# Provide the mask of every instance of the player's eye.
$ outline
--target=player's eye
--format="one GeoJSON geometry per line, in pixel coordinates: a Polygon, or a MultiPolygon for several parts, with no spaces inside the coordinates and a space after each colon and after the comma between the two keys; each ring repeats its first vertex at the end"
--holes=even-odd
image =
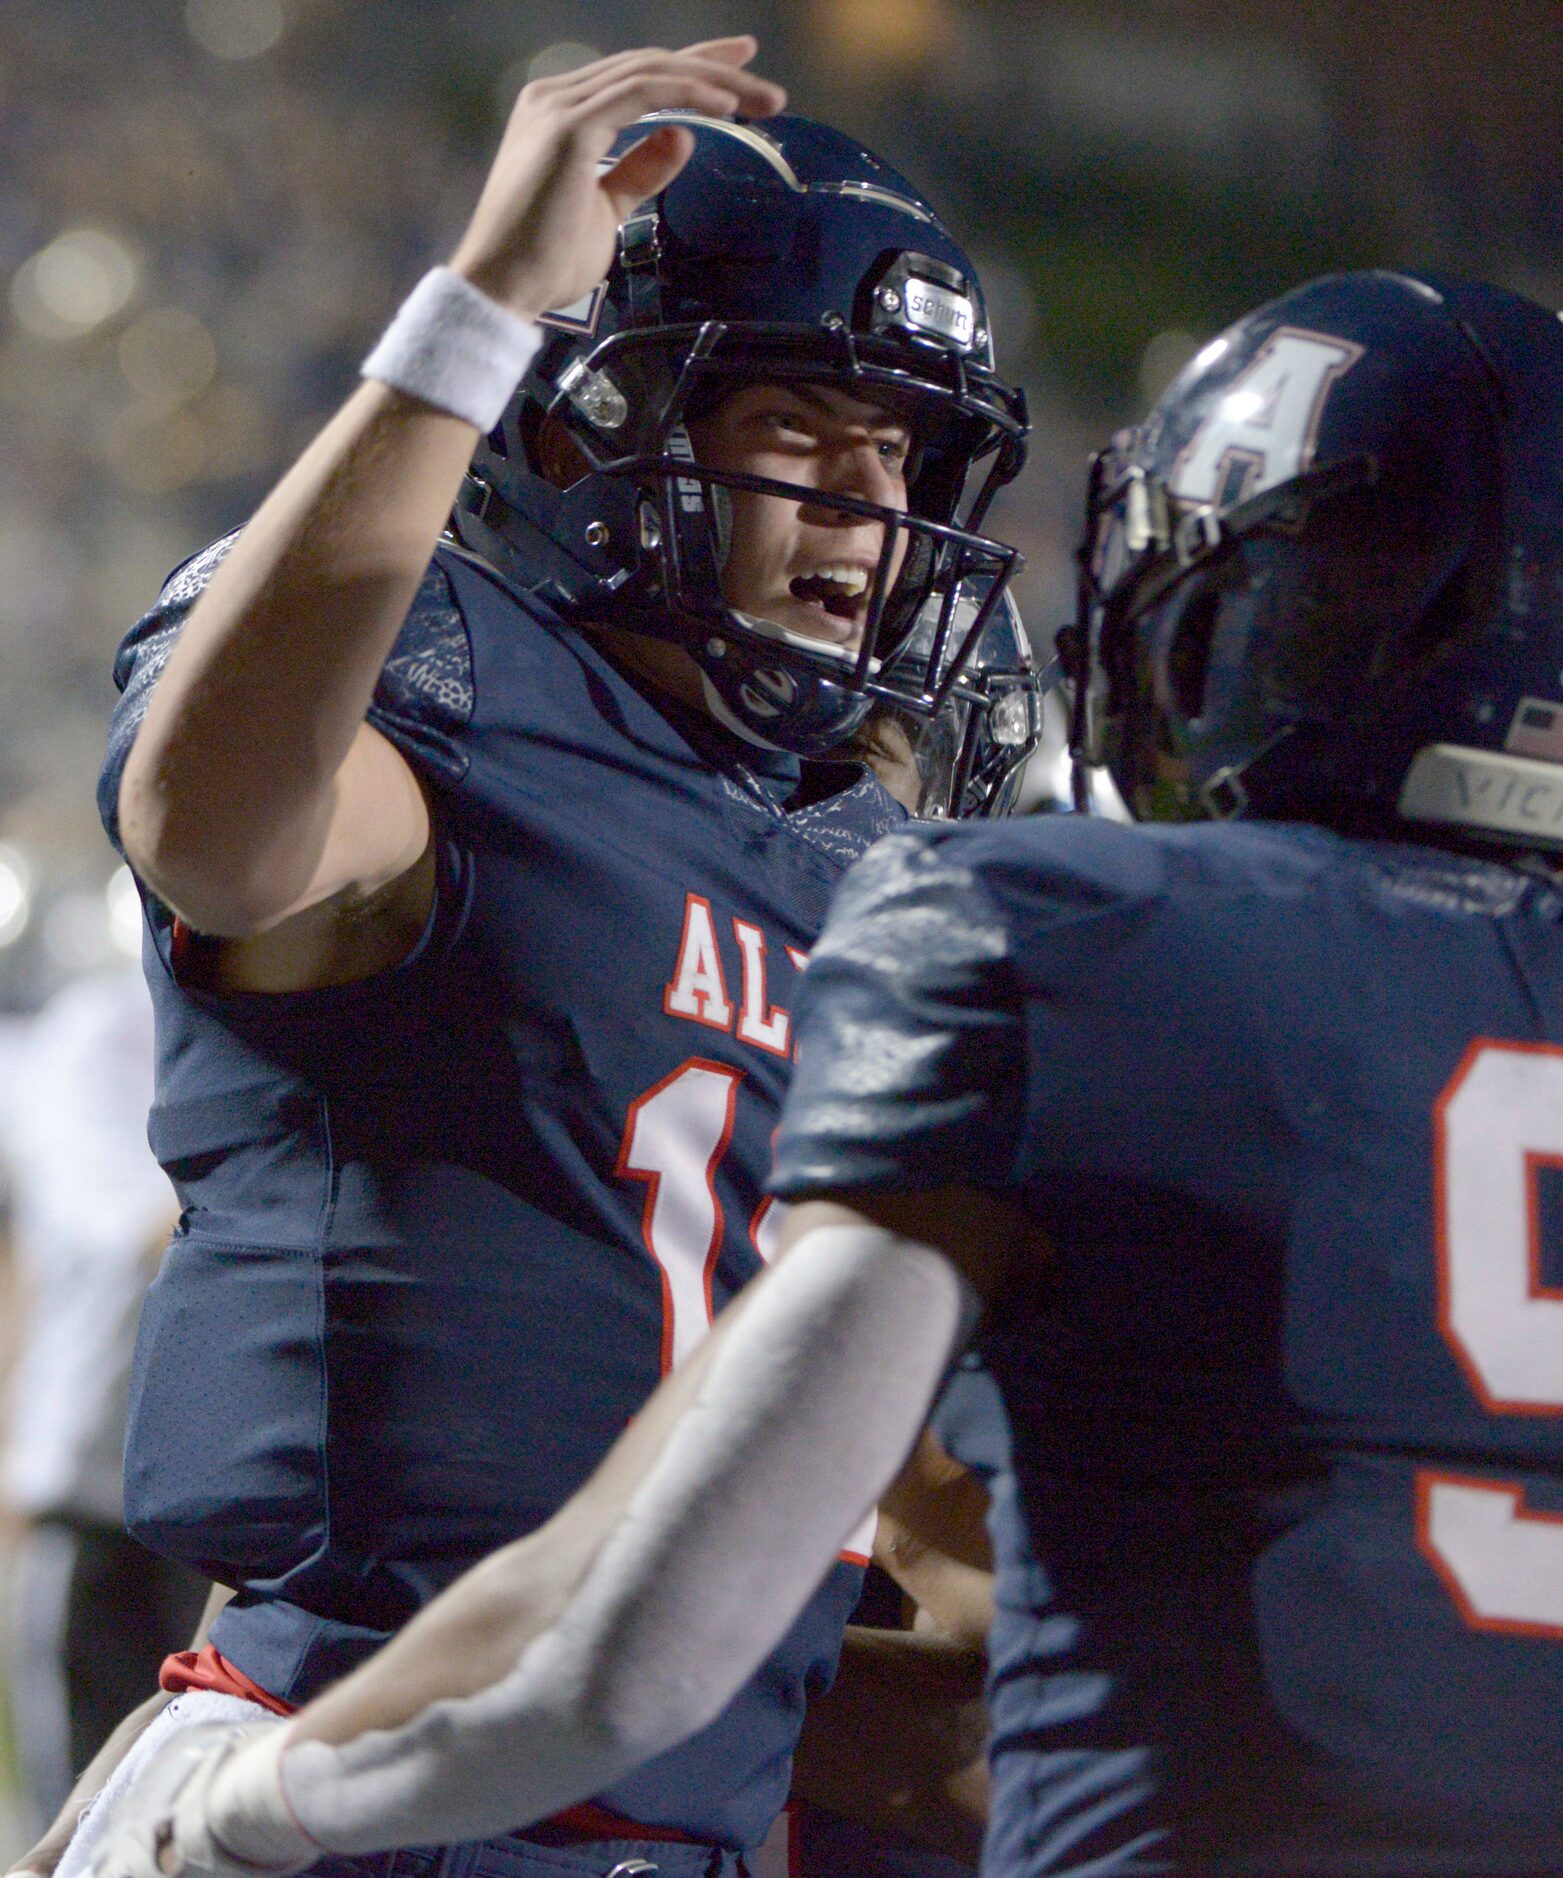
{"type": "Polygon", "coordinates": [[[799,407],[778,405],[767,408],[760,413],[760,421],[766,428],[801,436],[811,436],[815,430],[809,415],[799,407]]]}

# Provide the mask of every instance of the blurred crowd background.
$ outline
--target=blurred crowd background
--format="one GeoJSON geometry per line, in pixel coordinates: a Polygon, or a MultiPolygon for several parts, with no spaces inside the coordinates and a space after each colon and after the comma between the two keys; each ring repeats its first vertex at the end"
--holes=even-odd
{"type": "MultiPolygon", "coordinates": [[[[336,400],[401,294],[454,240],[514,94],[529,76],[564,70],[603,51],[753,29],[797,108],[858,133],[918,182],[981,264],[1003,369],[1027,385],[1036,422],[1031,464],[994,521],[1029,557],[1017,591],[1039,647],[1068,613],[1081,474],[1088,451],[1141,409],[1204,340],[1259,299],[1321,270],[1382,263],[1472,272],[1562,302],[1563,7],[1549,0],[1455,9],[1437,0],[1141,0],[1132,8],[1094,0],[135,0],[4,0],[0,8],[0,880],[0,1043],[68,982],[108,971],[136,945],[136,906],[100,834],[93,802],[115,644],[176,562],[242,518],[336,400]]],[[[4,1309],[0,1338],[22,1334],[25,1298],[4,1309]]]]}
{"type": "Polygon", "coordinates": [[[1142,0],[1133,9],[1094,0],[134,0],[4,0],[0,24],[0,844],[0,1009],[28,1008],[61,975],[94,963],[134,922],[131,902],[102,897],[110,867],[91,802],[116,640],[175,562],[243,516],[337,398],[402,291],[449,248],[519,85],[603,51],[752,27],[798,108],[854,130],[918,181],[982,264],[1004,369],[1027,384],[1037,420],[1031,466],[998,517],[1029,555],[1019,597],[1040,644],[1066,615],[1081,468],[1088,450],[1153,396],[1202,340],[1261,297],[1331,266],[1394,263],[1480,271],[1555,301],[1563,297],[1563,205],[1554,168],[1563,128],[1563,8],[1548,0],[1458,10],[1434,0],[1142,0]]]}

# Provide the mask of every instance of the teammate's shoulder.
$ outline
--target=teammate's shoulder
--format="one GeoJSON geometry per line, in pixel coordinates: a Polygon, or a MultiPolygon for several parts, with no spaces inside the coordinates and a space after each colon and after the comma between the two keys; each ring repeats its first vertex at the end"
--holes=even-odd
{"type": "Polygon", "coordinates": [[[824,933],[811,954],[811,969],[837,959],[871,967],[878,976],[899,981],[985,978],[1030,945],[1041,932],[1075,928],[1101,934],[1103,918],[1154,899],[1163,878],[1157,852],[1133,830],[1073,817],[1039,817],[992,823],[944,824],[916,822],[879,840],[846,876],[836,892],[824,933]]]}
{"type": "Polygon", "coordinates": [[[1302,822],[1254,821],[1203,822],[1141,825],[1135,832],[1159,850],[1170,889],[1242,897],[1303,893],[1352,865],[1355,843],[1328,827],[1302,822]]]}
{"type": "Polygon", "coordinates": [[[1044,814],[991,823],[910,827],[879,842],[849,876],[836,897],[824,944],[888,947],[897,932],[910,935],[915,918],[918,948],[933,944],[1017,959],[1046,958],[1062,968],[1080,946],[1100,961],[1115,944],[1157,929],[1167,934],[1220,917],[1220,909],[1302,897],[1339,861],[1339,838],[1314,828],[1258,824],[1129,825],[1098,817],[1044,814]]]}
{"type": "Polygon", "coordinates": [[[1554,925],[1563,923],[1563,878],[1550,863],[1553,857],[1494,849],[1491,853],[1477,853],[1424,840],[1384,839],[1351,842],[1351,858],[1366,893],[1383,905],[1447,919],[1499,918],[1522,915],[1554,925]]]}
{"type": "Polygon", "coordinates": [[[1152,900],[1163,888],[1167,874],[1166,858],[1143,830],[1089,817],[1043,815],[992,822],[957,824],[916,823],[880,841],[854,872],[850,884],[854,899],[882,901],[968,892],[1006,907],[1055,905],[1083,911],[1152,900]]]}

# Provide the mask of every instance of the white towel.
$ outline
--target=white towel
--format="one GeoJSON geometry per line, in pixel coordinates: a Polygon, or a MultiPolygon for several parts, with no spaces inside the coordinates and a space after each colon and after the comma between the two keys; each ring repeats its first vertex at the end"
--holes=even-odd
{"type": "Polygon", "coordinates": [[[195,1724],[281,1720],[265,1707],[240,1697],[209,1691],[193,1691],[180,1695],[152,1721],[87,1808],[57,1868],[55,1878],[88,1878],[92,1862],[106,1841],[118,1803],[150,1759],[178,1730],[195,1724]]]}

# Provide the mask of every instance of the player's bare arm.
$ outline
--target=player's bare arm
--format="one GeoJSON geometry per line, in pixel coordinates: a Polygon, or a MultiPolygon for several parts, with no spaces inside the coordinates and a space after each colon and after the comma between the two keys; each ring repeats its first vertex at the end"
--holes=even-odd
{"type": "Polygon", "coordinates": [[[988,1495],[979,1477],[948,1454],[931,1429],[925,1429],[905,1467],[880,1502],[873,1559],[917,1606],[919,1622],[936,1629],[950,1639],[980,1652],[984,1648],[993,1610],[993,1559],[985,1525],[988,1495]]]}
{"type": "Polygon", "coordinates": [[[892,1833],[975,1866],[987,1811],[987,1712],[983,1697],[985,1654],[940,1635],[848,1627],[838,1677],[827,1694],[812,1699],[793,1765],[793,1795],[877,1831],[892,1833]]]}
{"type": "MultiPolygon", "coordinates": [[[[362,384],[257,511],[197,605],[160,681],[122,779],[120,805],[123,845],[140,876],[196,929],[216,935],[248,938],[324,901],[352,907],[414,870],[428,843],[428,809],[406,761],[363,720],[375,685],[449,512],[476,438],[473,425],[382,383],[362,384]]],[[[523,89],[470,224],[452,259],[452,269],[522,320],[578,297],[607,271],[618,223],[679,170],[692,148],[687,131],[657,130],[600,176],[596,167],[622,129],[648,111],[684,105],[714,115],[770,115],[785,101],[778,87],[743,70],[756,48],[753,39],[735,36],[672,51],[629,52],[523,89]]]]}

